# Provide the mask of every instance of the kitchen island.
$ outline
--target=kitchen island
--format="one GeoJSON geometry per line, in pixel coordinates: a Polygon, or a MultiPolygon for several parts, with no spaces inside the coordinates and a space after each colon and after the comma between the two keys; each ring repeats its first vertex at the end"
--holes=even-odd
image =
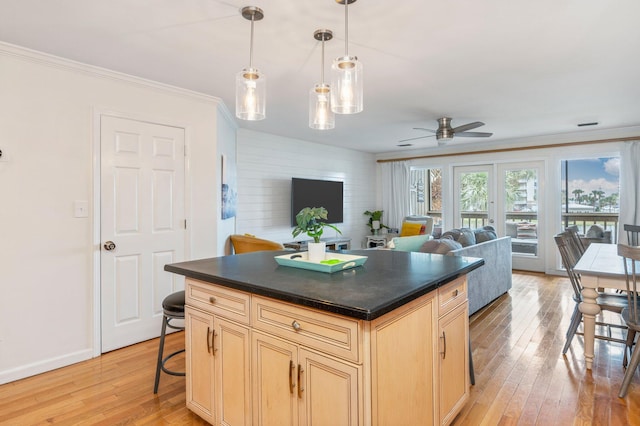
{"type": "Polygon", "coordinates": [[[469,379],[468,360],[468,307],[465,274],[483,265],[482,259],[382,250],[361,250],[342,253],[369,257],[365,265],[332,274],[277,265],[273,257],[294,252],[259,252],[165,265],[165,270],[186,276],[187,406],[212,424],[246,425],[323,424],[375,425],[398,424],[446,424],[451,422],[468,398],[469,379]]]}

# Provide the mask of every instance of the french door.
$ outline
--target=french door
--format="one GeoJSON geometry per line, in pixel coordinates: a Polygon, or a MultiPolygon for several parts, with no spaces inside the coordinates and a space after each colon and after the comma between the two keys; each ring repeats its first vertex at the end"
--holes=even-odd
{"type": "Polygon", "coordinates": [[[456,227],[478,228],[487,225],[494,226],[499,237],[510,236],[512,240],[512,260],[514,269],[536,271],[544,271],[544,244],[542,231],[543,219],[538,212],[542,210],[539,202],[544,199],[542,192],[543,188],[544,165],[543,161],[532,161],[454,167],[454,222],[456,227]]]}

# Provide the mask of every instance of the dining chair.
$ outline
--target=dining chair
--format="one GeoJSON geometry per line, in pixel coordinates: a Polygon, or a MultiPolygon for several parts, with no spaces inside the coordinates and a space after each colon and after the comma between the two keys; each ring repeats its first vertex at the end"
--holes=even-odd
{"type": "Polygon", "coordinates": [[[579,234],[579,230],[577,225],[573,225],[565,228],[565,231],[568,232],[570,238],[568,240],[571,246],[574,251],[579,254],[579,257],[583,255],[586,249],[581,239],[579,234]]]}
{"type": "MultiPolygon", "coordinates": [[[[562,263],[566,271],[574,292],[573,297],[575,304],[569,327],[566,333],[566,339],[562,353],[565,354],[570,346],[573,338],[576,334],[583,335],[583,333],[577,331],[579,326],[582,321],[582,313],[579,309],[579,305],[582,301],[582,285],[580,280],[580,276],[574,269],[579,257],[571,247],[571,238],[570,232],[566,231],[553,236],[562,259],[562,263]]],[[[600,306],[601,310],[619,313],[628,305],[626,296],[618,294],[600,292],[595,302],[600,306]]],[[[611,327],[625,329],[627,327],[617,324],[600,321],[596,321],[596,325],[601,326],[605,326],[607,330],[607,335],[602,335],[596,334],[594,338],[626,344],[626,339],[617,338],[612,336],[611,331],[611,327]]]]}
{"type": "Polygon", "coordinates": [[[639,246],[640,234],[640,225],[624,224],[624,231],[626,231],[627,237],[627,242],[629,246],[639,246]]]}
{"type": "Polygon", "coordinates": [[[640,275],[640,247],[634,246],[634,247],[623,244],[618,244],[618,255],[624,258],[624,263],[628,306],[622,310],[621,315],[628,328],[624,358],[626,359],[627,355],[627,350],[631,351],[631,358],[626,370],[619,394],[620,399],[626,396],[632,378],[640,362],[640,350],[637,344],[633,347],[636,334],[640,329],[640,315],[639,302],[640,296],[638,295],[640,275]]]}

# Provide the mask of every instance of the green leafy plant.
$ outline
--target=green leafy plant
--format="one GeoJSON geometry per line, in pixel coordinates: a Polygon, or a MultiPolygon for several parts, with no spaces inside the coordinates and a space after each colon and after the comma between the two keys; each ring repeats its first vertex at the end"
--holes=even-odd
{"type": "Polygon", "coordinates": [[[382,214],[383,216],[383,212],[382,210],[372,211],[368,211],[368,210],[364,212],[364,215],[370,216],[369,220],[367,224],[371,230],[372,233],[376,230],[373,225],[373,221],[378,221],[380,226],[379,229],[385,228],[389,229],[389,227],[385,225],[381,222],[382,214]]]}
{"type": "Polygon", "coordinates": [[[293,229],[292,234],[294,238],[302,233],[306,233],[309,237],[313,238],[314,242],[319,243],[325,227],[329,227],[341,234],[341,231],[336,227],[334,225],[323,222],[320,220],[327,220],[328,216],[328,211],[323,207],[312,207],[314,208],[304,207],[296,216],[297,226],[293,229]]]}

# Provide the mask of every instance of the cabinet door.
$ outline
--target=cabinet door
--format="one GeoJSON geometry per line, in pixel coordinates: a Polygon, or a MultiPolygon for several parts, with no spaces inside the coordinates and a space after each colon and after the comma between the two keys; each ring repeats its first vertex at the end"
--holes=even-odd
{"type": "Polygon", "coordinates": [[[215,424],[235,426],[251,425],[251,393],[250,370],[250,341],[248,328],[223,319],[219,317],[214,317],[215,331],[213,343],[213,349],[215,361],[216,388],[219,399],[217,409],[219,421],[215,424]]]}
{"type": "Polygon", "coordinates": [[[252,346],[252,366],[253,418],[254,424],[262,426],[289,426],[298,424],[297,377],[297,346],[285,341],[253,330],[251,334],[252,346]]]}
{"type": "Polygon", "coordinates": [[[361,406],[358,390],[361,377],[361,367],[333,359],[304,349],[300,349],[297,374],[298,380],[298,395],[300,406],[300,425],[310,425],[355,426],[361,424],[362,415],[359,410],[361,406]]]}
{"type": "Polygon", "coordinates": [[[215,416],[214,365],[212,342],[214,328],[213,315],[185,306],[185,337],[186,359],[186,403],[188,408],[213,425],[215,416]]]}
{"type": "Polygon", "coordinates": [[[450,312],[439,320],[439,352],[440,414],[440,424],[450,424],[454,418],[468,399],[469,389],[468,328],[468,305],[465,303],[450,312]]]}
{"type": "Polygon", "coordinates": [[[381,426],[390,425],[433,425],[437,418],[437,407],[434,403],[436,392],[435,386],[436,370],[436,349],[435,334],[438,327],[434,297],[405,306],[401,311],[386,315],[374,321],[371,340],[372,350],[372,424],[381,426]]]}

